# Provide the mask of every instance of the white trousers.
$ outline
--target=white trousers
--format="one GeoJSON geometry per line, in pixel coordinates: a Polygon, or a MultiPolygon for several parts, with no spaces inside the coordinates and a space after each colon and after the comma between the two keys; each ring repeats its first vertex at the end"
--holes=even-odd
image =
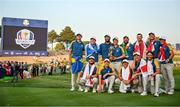
{"type": "Polygon", "coordinates": [[[167,64],[161,64],[161,72],[165,81],[165,88],[166,92],[173,91],[174,93],[175,82],[173,74],[173,69],[174,65],[169,63],[167,64]]]}
{"type": "MultiPolygon", "coordinates": [[[[81,79],[79,85],[80,83],[79,88],[84,89],[86,87],[91,88],[88,86],[86,86],[86,83],[89,82],[85,79],[81,79]]],[[[97,89],[98,82],[98,78],[94,78],[92,79],[93,85],[93,89],[97,89]]]]}
{"type": "Polygon", "coordinates": [[[149,89],[152,94],[157,93],[159,92],[160,82],[161,84],[161,79],[162,75],[160,74],[156,74],[156,76],[151,78],[152,79],[148,79],[148,91],[149,89]]]}

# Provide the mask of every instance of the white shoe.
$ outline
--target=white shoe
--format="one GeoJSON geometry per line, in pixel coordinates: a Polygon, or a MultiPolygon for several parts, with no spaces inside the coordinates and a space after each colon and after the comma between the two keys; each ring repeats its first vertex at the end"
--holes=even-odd
{"type": "Polygon", "coordinates": [[[75,89],[73,86],[70,90],[70,91],[74,91],[75,89]]]}
{"type": "Polygon", "coordinates": [[[166,91],[160,88],[159,91],[160,95],[162,93],[166,93],[166,91]]]}
{"type": "Polygon", "coordinates": [[[148,95],[147,94],[147,92],[143,92],[139,95],[144,96],[148,95]]]}
{"type": "Polygon", "coordinates": [[[131,93],[135,93],[135,90],[133,89],[132,88],[131,93]]]}
{"type": "Polygon", "coordinates": [[[160,94],[156,93],[155,92],[154,97],[159,97],[159,95],[160,94]]]}
{"type": "Polygon", "coordinates": [[[87,87],[84,92],[87,93],[88,91],[87,87]]]}
{"type": "Polygon", "coordinates": [[[104,89],[100,92],[104,93],[106,91],[104,89]]]}
{"type": "Polygon", "coordinates": [[[119,90],[119,92],[123,93],[127,93],[126,92],[125,90],[119,90]]]}
{"type": "Polygon", "coordinates": [[[96,89],[93,88],[93,93],[96,93],[96,89]]]}
{"type": "Polygon", "coordinates": [[[169,95],[173,95],[175,93],[172,91],[170,91],[166,93],[169,95]]]}
{"type": "Polygon", "coordinates": [[[115,92],[111,90],[108,90],[108,94],[109,93],[111,94],[115,92]]]}
{"type": "Polygon", "coordinates": [[[81,88],[79,88],[78,91],[83,92],[83,89],[81,88]]]}

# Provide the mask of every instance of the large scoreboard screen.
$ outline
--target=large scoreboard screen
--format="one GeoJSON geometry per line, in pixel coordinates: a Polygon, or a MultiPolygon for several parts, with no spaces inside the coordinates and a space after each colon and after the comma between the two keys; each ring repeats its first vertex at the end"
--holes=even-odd
{"type": "Polygon", "coordinates": [[[25,56],[47,56],[47,45],[48,21],[46,20],[40,20],[28,19],[10,18],[6,18],[5,16],[2,20],[2,37],[1,41],[2,47],[2,55],[6,55],[25,56]]]}

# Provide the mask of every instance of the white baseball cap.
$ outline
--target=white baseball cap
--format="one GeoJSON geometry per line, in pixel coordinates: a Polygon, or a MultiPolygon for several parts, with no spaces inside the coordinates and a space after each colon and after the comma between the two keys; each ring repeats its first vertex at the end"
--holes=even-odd
{"type": "Polygon", "coordinates": [[[106,61],[110,62],[110,60],[106,58],[104,61],[105,63],[106,61]]]}
{"type": "Polygon", "coordinates": [[[95,57],[94,56],[90,56],[89,59],[95,59],[95,57]]]}
{"type": "Polygon", "coordinates": [[[140,56],[140,53],[139,52],[135,52],[134,54],[133,52],[133,56],[137,55],[140,56]]]}
{"type": "Polygon", "coordinates": [[[91,39],[95,39],[96,41],[96,37],[92,36],[94,37],[89,38],[91,39]]]}
{"type": "Polygon", "coordinates": [[[126,59],[125,58],[122,62],[122,63],[127,62],[128,63],[130,62],[126,59]]]}
{"type": "Polygon", "coordinates": [[[113,40],[114,42],[114,40],[118,40],[118,37],[114,37],[113,40]]]}
{"type": "Polygon", "coordinates": [[[162,40],[166,40],[166,37],[164,36],[162,36],[158,39],[162,40]]]}

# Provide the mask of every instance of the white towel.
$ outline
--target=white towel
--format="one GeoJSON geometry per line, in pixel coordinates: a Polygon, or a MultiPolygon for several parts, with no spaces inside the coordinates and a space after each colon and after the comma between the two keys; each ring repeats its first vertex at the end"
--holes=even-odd
{"type": "Polygon", "coordinates": [[[86,80],[86,76],[88,75],[92,75],[93,72],[95,67],[95,65],[94,63],[91,67],[91,70],[89,67],[89,63],[87,63],[85,67],[82,79],[86,80]],[[89,68],[90,69],[90,73],[89,70],[89,68]]]}
{"type": "Polygon", "coordinates": [[[129,80],[131,75],[131,74],[129,66],[129,64],[127,68],[122,67],[122,78],[125,80],[129,80]]]}

